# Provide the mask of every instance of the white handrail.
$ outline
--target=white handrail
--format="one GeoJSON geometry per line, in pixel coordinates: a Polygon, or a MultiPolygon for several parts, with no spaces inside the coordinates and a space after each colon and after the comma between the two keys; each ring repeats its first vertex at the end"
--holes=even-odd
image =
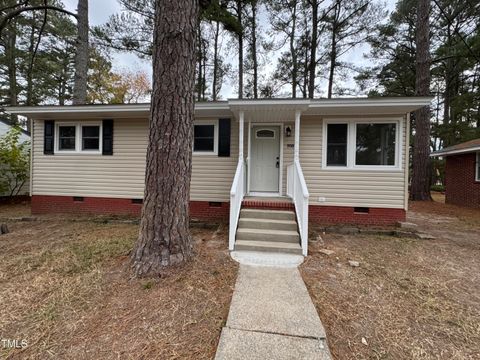
{"type": "Polygon", "coordinates": [[[243,160],[239,159],[234,178],[230,192],[230,210],[229,233],[229,251],[234,249],[235,238],[241,207],[245,192],[245,166],[243,160]]]}
{"type": "Polygon", "coordinates": [[[296,212],[301,242],[302,252],[305,257],[308,252],[308,222],[309,194],[300,164],[298,160],[295,160],[293,164],[289,165],[287,169],[287,193],[293,200],[296,212]]]}

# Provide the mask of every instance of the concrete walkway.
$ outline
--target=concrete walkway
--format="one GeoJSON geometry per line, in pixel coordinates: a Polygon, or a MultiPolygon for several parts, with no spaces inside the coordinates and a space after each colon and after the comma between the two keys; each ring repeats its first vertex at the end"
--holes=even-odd
{"type": "Polygon", "coordinates": [[[226,325],[223,329],[216,355],[216,360],[253,359],[331,359],[326,342],[326,338],[324,329],[304,283],[297,268],[293,267],[254,266],[241,264],[226,325]]]}

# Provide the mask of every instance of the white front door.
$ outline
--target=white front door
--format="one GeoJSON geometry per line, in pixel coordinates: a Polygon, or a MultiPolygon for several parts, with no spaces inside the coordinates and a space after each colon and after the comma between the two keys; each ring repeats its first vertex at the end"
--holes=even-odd
{"type": "Polygon", "coordinates": [[[280,144],[280,126],[253,126],[251,137],[251,151],[250,192],[279,192],[280,144]]]}

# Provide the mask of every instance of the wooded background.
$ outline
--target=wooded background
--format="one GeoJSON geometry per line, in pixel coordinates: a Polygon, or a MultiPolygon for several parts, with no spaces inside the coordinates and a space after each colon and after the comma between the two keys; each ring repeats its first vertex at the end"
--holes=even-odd
{"type": "MultiPolygon", "coordinates": [[[[381,1],[351,0],[227,0],[212,2],[211,6],[203,8],[197,31],[196,101],[218,100],[225,84],[233,84],[238,98],[290,97],[305,98],[353,96],[412,96],[416,94],[416,70],[417,0],[400,0],[389,14],[381,1]],[[352,51],[365,51],[364,65],[350,63],[348,59],[352,51]],[[234,64],[228,61],[233,55],[237,60],[234,64]]],[[[60,0],[1,0],[0,5],[0,107],[8,105],[69,104],[74,100],[76,65],[85,59],[87,63],[86,94],[76,103],[125,103],[149,101],[151,82],[148,73],[133,69],[113,70],[112,63],[116,52],[133,53],[144,59],[151,60],[153,46],[154,0],[118,0],[122,10],[100,26],[90,26],[86,41],[81,39],[81,19],[89,14],[67,12],[60,0]]],[[[431,113],[430,149],[435,150],[480,136],[480,4],[475,0],[432,0],[429,11],[430,94],[435,97],[431,113]]],[[[432,183],[441,175],[441,165],[432,170],[432,183]]],[[[417,124],[412,116],[412,137],[417,124]]],[[[80,77],[78,86],[81,95],[82,81],[80,77]]]]}

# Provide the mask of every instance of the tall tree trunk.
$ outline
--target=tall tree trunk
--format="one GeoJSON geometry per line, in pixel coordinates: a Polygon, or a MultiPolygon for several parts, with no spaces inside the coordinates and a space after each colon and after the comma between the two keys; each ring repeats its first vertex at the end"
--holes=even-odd
{"type": "Polygon", "coordinates": [[[297,50],[295,47],[296,22],[297,20],[297,0],[294,0],[292,3],[293,8],[292,19],[292,28],[290,36],[290,52],[292,59],[292,98],[296,98],[297,87],[298,69],[297,50]]]}
{"type": "Polygon", "coordinates": [[[147,153],[144,202],[141,220],[139,237],[132,253],[132,266],[136,276],[159,275],[166,267],[186,262],[192,255],[192,243],[189,231],[189,203],[192,157],[196,47],[197,42],[196,34],[199,10],[198,0],[182,1],[156,0],[153,63],[153,89],[149,131],[149,142],[147,153]]]}
{"type": "Polygon", "coordinates": [[[336,33],[334,29],[332,32],[332,40],[331,44],[330,61],[329,76],[328,89],[327,98],[330,99],[332,98],[333,83],[336,59],[336,33]]]}
{"type": "Polygon", "coordinates": [[[252,51],[253,70],[253,91],[254,99],[258,99],[258,69],[257,46],[256,30],[257,22],[256,16],[257,8],[257,2],[256,0],[252,2],[252,45],[251,53],[252,51]]]}
{"type": "Polygon", "coordinates": [[[332,29],[330,59],[329,76],[327,96],[328,100],[332,98],[334,75],[337,57],[337,38],[336,40],[337,32],[337,26],[338,18],[340,11],[340,4],[337,2],[335,5],[335,13],[334,18],[332,24],[332,29]]]}
{"type": "Polygon", "coordinates": [[[89,31],[88,8],[88,0],[78,0],[77,17],[77,38],[76,43],[75,66],[75,70],[73,94],[73,104],[83,104],[86,102],[87,90],[87,81],[89,50],[89,31]]]}
{"type": "MultiPolygon", "coordinates": [[[[8,28],[5,31],[5,54],[8,70],[8,89],[9,105],[14,106],[18,105],[17,79],[16,58],[16,37],[17,35],[16,22],[14,18],[10,23],[8,28]]],[[[16,124],[18,122],[18,118],[16,115],[12,115],[11,118],[12,123],[16,124]]]]}
{"type": "Polygon", "coordinates": [[[214,36],[214,50],[213,71],[212,92],[212,100],[215,101],[217,100],[217,89],[218,67],[219,66],[218,59],[218,41],[220,29],[220,22],[218,21],[217,20],[216,24],[214,36]]]}
{"type": "Polygon", "coordinates": [[[238,22],[240,26],[240,30],[238,34],[238,47],[239,45],[238,54],[238,67],[239,65],[238,72],[238,98],[241,99],[243,98],[243,74],[244,70],[243,49],[243,30],[242,15],[243,9],[242,0],[237,0],[237,16],[238,22]]]}
{"type": "Polygon", "coordinates": [[[314,98],[315,85],[316,75],[316,59],[318,31],[318,0],[309,0],[312,7],[312,34],[310,48],[310,55],[309,74],[308,97],[312,99],[314,98]]]}
{"type": "MultiPolygon", "coordinates": [[[[413,200],[431,200],[430,190],[429,171],[430,164],[429,160],[430,146],[430,109],[428,105],[415,112],[416,126],[416,132],[414,141],[413,158],[413,165],[412,180],[410,198],[413,200]]],[[[428,96],[430,92],[430,67],[431,63],[429,49],[429,42],[430,29],[429,24],[430,0],[419,0],[417,9],[416,40],[416,96],[428,96]]]]}
{"type": "Polygon", "coordinates": [[[202,81],[203,77],[202,68],[202,38],[201,25],[202,24],[198,23],[197,28],[197,37],[198,41],[197,42],[198,46],[197,63],[198,61],[197,80],[197,84],[196,88],[197,94],[197,101],[201,101],[202,91],[202,81]]]}

